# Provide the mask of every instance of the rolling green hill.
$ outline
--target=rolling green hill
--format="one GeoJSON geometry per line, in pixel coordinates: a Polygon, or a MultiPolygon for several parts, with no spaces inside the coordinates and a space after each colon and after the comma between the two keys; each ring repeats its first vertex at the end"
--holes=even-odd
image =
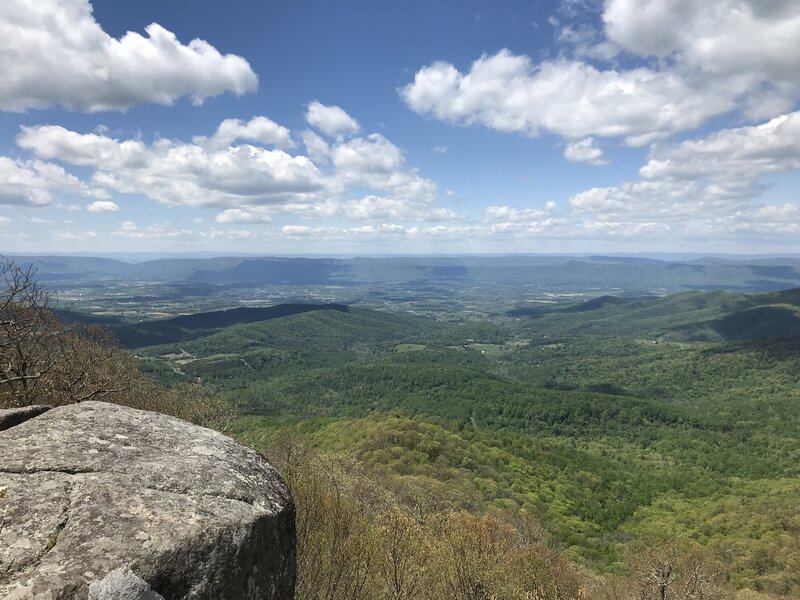
{"type": "Polygon", "coordinates": [[[327,311],[348,312],[348,307],[336,304],[283,304],[275,306],[256,308],[240,308],[183,315],[174,318],[140,322],[132,324],[120,324],[115,327],[115,331],[121,343],[126,347],[133,348],[147,345],[176,343],[214,334],[224,328],[233,326],[266,321],[313,311],[327,311]]]}
{"type": "Polygon", "coordinates": [[[178,320],[193,336],[173,343],[137,348],[143,367],[164,381],[201,381],[246,414],[234,426],[236,436],[267,451],[287,430],[303,436],[321,451],[352,458],[394,494],[410,503],[449,509],[526,511],[541,521],[564,554],[600,572],[619,571],[628,542],[640,537],[674,535],[700,543],[732,569],[728,575],[734,586],[779,596],[800,592],[800,583],[792,570],[797,557],[786,540],[797,539],[796,513],[790,500],[773,496],[792,492],[800,479],[800,333],[795,329],[800,290],[750,295],[720,291],[683,293],[661,298],[599,297],[586,303],[487,321],[472,318],[444,321],[358,308],[321,308],[213,329],[205,327],[271,313],[208,313],[178,320]],[[777,512],[763,516],[755,508],[777,512]]]}
{"type": "Polygon", "coordinates": [[[628,299],[605,296],[565,308],[552,310],[539,306],[518,308],[509,312],[509,316],[530,319],[529,329],[549,335],[581,335],[622,336],[659,339],[667,341],[716,341],[754,339],[772,337],[800,335],[800,288],[761,294],[745,294],[720,291],[712,292],[688,292],[660,298],[628,299]]]}
{"type": "Polygon", "coordinates": [[[211,330],[192,330],[192,336],[177,342],[139,348],[137,352],[147,370],[166,381],[174,381],[177,375],[219,383],[220,389],[233,386],[236,390],[236,402],[242,405],[251,394],[258,394],[264,382],[276,376],[306,373],[309,369],[326,366],[337,366],[390,349],[406,341],[414,341],[427,333],[435,332],[440,326],[435,321],[364,309],[340,307],[347,310],[324,308],[300,311],[289,315],[251,323],[229,326],[215,332],[211,330]]]}

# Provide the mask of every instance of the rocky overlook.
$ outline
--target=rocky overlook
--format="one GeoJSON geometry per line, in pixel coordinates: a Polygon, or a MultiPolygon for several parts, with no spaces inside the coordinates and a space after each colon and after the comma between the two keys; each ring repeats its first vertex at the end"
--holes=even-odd
{"type": "Polygon", "coordinates": [[[109,598],[167,599],[202,598],[249,599],[292,599],[295,573],[294,507],[289,492],[275,469],[263,457],[217,432],[163,415],[100,402],[86,402],[52,409],[6,420],[14,425],[0,432],[0,598],[104,599],[109,598]]]}

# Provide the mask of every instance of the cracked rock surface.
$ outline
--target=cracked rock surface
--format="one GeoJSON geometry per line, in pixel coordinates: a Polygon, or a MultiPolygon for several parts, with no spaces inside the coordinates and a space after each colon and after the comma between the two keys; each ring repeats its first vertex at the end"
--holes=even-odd
{"type": "MultiPolygon", "coordinates": [[[[113,586],[136,580],[149,587],[141,598],[289,599],[293,597],[295,556],[294,509],[289,493],[274,468],[259,455],[219,433],[168,416],[100,402],[87,402],[53,409],[0,433],[0,597],[11,599],[87,599],[90,588],[115,598],[113,586]]],[[[120,589],[118,598],[130,597],[120,589]]]]}

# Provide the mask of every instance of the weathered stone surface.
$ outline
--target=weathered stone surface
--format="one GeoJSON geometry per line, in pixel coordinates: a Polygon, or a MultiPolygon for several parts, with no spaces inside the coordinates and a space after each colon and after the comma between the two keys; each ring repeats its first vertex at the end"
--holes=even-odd
{"type": "Polygon", "coordinates": [[[108,591],[127,582],[134,594],[137,579],[149,586],[138,598],[249,598],[292,598],[294,581],[294,508],[287,489],[274,469],[259,455],[219,433],[166,416],[99,402],[89,402],[55,409],[0,433],[0,598],[86,599],[92,589],[93,598],[115,597],[108,591]]]}
{"type": "Polygon", "coordinates": [[[164,600],[162,596],[153,591],[148,584],[128,569],[121,568],[110,572],[106,577],[99,581],[92,582],[89,586],[89,593],[88,600],[164,600]]]}
{"type": "Polygon", "coordinates": [[[49,410],[52,407],[44,405],[36,405],[10,409],[0,409],[0,431],[10,428],[30,419],[40,415],[49,410]]]}

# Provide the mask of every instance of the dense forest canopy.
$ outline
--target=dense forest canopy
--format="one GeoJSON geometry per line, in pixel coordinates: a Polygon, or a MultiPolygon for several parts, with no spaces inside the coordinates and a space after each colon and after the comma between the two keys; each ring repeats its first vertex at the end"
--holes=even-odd
{"type": "Polygon", "coordinates": [[[514,309],[483,317],[452,314],[438,318],[338,304],[291,304],[201,313],[151,321],[107,320],[105,328],[75,309],[65,311],[41,285],[34,270],[3,262],[1,399],[6,406],[43,402],[57,404],[98,398],[166,412],[223,429],[268,455],[288,479],[299,507],[299,598],[696,598],[784,596],[800,592],[800,531],[795,500],[800,489],[799,337],[792,321],[800,305],[798,290],[753,294],[696,291],[646,299],[605,296],[514,309]]]}

